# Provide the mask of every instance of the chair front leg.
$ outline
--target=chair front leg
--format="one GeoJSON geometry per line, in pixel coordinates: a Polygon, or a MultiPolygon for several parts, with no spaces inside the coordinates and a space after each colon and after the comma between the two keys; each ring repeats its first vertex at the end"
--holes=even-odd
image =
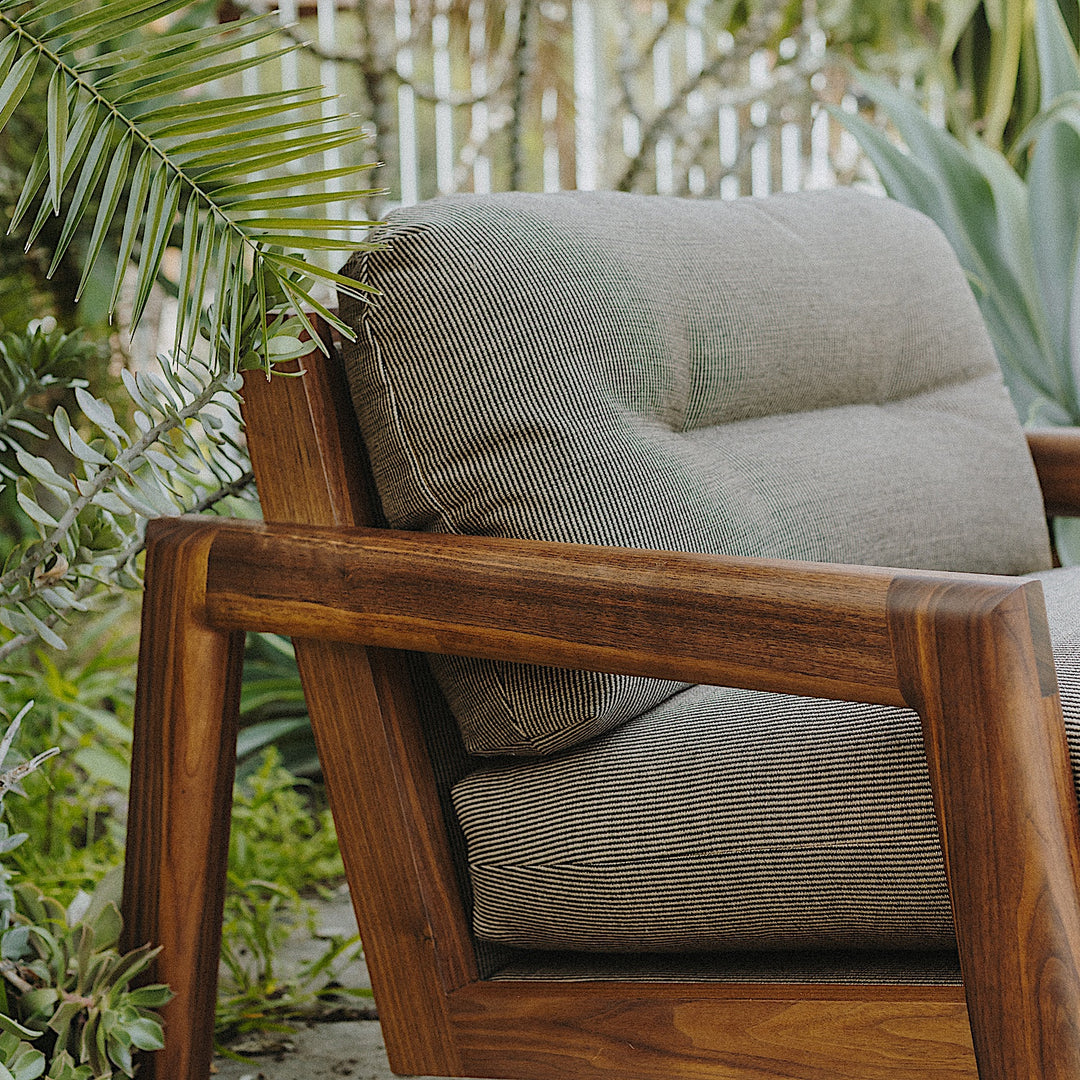
{"type": "Polygon", "coordinates": [[[147,942],[162,946],[153,977],[170,985],[176,995],[164,1010],[166,1049],[146,1057],[139,1075],[147,1080],[207,1080],[210,1071],[232,796],[244,633],[214,630],[203,618],[207,556],[214,527],[188,521],[152,522],[148,535],[123,900],[125,946],[132,948],[147,942]]]}

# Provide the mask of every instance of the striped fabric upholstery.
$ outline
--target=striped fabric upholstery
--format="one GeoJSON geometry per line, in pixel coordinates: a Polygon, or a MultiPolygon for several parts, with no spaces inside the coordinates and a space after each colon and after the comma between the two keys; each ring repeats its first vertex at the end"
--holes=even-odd
{"type": "MultiPolygon", "coordinates": [[[[455,786],[454,799],[468,842],[478,935],[521,948],[643,952],[647,951],[823,949],[945,949],[952,943],[952,920],[917,715],[907,710],[696,686],[597,741],[546,761],[520,761],[478,771],[455,786]]],[[[1080,776],[1080,567],[1035,574],[1044,586],[1074,771],[1080,776]]]]}
{"type": "MultiPolygon", "coordinates": [[[[386,294],[374,304],[341,303],[360,335],[346,357],[358,415],[388,522],[405,529],[929,568],[1022,572],[1048,566],[1048,541],[1033,469],[972,296],[948,245],[931,223],[895,203],[847,191],[719,203],[604,193],[455,197],[397,211],[379,235],[389,249],[360,255],[345,270],[386,294]]],[[[436,657],[432,665],[473,754],[545,754],[595,738],[686,689],[677,683],[436,657]]]]}
{"type": "MultiPolygon", "coordinates": [[[[357,412],[388,523],[397,528],[856,563],[1008,573],[1045,572],[1050,553],[1034,469],[969,289],[946,243],[931,223],[894,203],[844,191],[718,204],[607,194],[458,196],[398,211],[380,234],[388,249],[356,256],[345,270],[385,292],[373,305],[341,302],[359,334],[346,358],[357,412]]],[[[514,978],[566,964],[554,957],[508,964],[502,948],[610,953],[887,948],[951,955],[952,929],[917,717],[903,710],[434,656],[430,663],[472,755],[518,755],[477,768],[452,787],[466,846],[476,928],[491,966],[514,978]]],[[[1069,570],[1044,574],[1072,734],[1080,727],[1080,578],[1069,570]]],[[[580,978],[626,967],[609,958],[581,966],[580,978]]],[[[440,772],[447,787],[470,765],[457,759],[440,772]]]]}

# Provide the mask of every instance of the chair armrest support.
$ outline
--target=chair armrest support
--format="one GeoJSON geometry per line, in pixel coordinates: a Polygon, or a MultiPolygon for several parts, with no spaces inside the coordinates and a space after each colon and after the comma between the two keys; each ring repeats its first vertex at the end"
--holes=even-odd
{"type": "Polygon", "coordinates": [[[1033,458],[1043,495],[1047,516],[1080,516],[1080,427],[1062,428],[1032,429],[1026,432],[1029,449],[1033,458]]]}

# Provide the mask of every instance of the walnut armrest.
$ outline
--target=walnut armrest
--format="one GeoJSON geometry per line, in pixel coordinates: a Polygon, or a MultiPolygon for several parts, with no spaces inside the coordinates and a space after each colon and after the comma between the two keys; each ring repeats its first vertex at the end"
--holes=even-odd
{"type": "Polygon", "coordinates": [[[1047,516],[1080,516],[1080,427],[1033,429],[1026,431],[1028,445],[1034,461],[1044,500],[1047,516]]]}
{"type": "MultiPolygon", "coordinates": [[[[235,522],[203,518],[156,521],[149,526],[143,670],[175,701],[164,725],[185,731],[184,710],[203,695],[208,675],[198,657],[235,656],[240,630],[261,628],[297,637],[496,658],[913,706],[919,710],[946,863],[975,1050],[983,1080],[1060,1080],[1080,1074],[1080,827],[1040,585],[1016,579],[705,556],[480,538],[235,522]]],[[[216,762],[226,746],[194,732],[181,741],[216,762]]],[[[203,990],[194,978],[169,1015],[197,1011],[203,990]]],[[[187,910],[176,917],[178,938],[194,921],[187,910]]],[[[137,849],[128,870],[133,880],[146,860],[137,849]]]]}
{"type": "MultiPolygon", "coordinates": [[[[447,653],[901,705],[908,703],[889,625],[890,596],[931,596],[936,589],[960,589],[973,605],[991,604],[1027,587],[1013,579],[941,574],[472,537],[403,533],[389,530],[230,523],[208,525],[205,520],[194,528],[212,531],[207,573],[206,614],[221,629],[252,629],[420,651],[447,653]]],[[[150,533],[175,525],[155,522],[150,533]]]]}

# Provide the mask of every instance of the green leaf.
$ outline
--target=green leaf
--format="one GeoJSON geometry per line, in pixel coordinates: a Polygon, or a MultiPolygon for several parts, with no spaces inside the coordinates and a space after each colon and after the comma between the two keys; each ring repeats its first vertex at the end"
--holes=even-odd
{"type": "Polygon", "coordinates": [[[229,185],[215,190],[214,199],[221,204],[244,200],[251,196],[260,195],[304,185],[318,185],[323,186],[336,179],[355,175],[359,171],[376,167],[375,163],[306,172],[300,176],[293,174],[269,177],[229,185]]]}
{"type": "Polygon", "coordinates": [[[89,196],[96,188],[106,165],[108,148],[111,140],[112,127],[110,119],[106,119],[98,128],[81,172],[47,276],[51,277],[59,265],[70,242],[89,205],[89,196]]]}
{"type": "Polygon", "coordinates": [[[186,6],[191,0],[165,0],[148,6],[141,0],[137,1],[141,9],[123,17],[114,17],[122,4],[110,0],[99,9],[111,18],[68,40],[65,47],[68,52],[76,52],[118,38],[166,17],[186,6]]]}
{"type": "Polygon", "coordinates": [[[190,302],[190,311],[187,317],[187,330],[183,345],[183,355],[190,355],[193,348],[201,316],[202,304],[209,273],[216,248],[216,226],[214,216],[209,214],[203,223],[199,236],[198,259],[194,285],[189,294],[190,302]]]}
{"type": "MultiPolygon", "coordinates": [[[[220,131],[226,127],[236,127],[310,108],[316,108],[322,104],[336,99],[337,95],[330,94],[314,96],[307,95],[294,101],[287,101],[299,92],[286,91],[260,97],[258,101],[270,97],[277,99],[273,104],[251,107],[224,108],[219,106],[202,110],[195,117],[162,124],[154,133],[157,138],[168,139],[183,138],[182,148],[188,147],[188,136],[220,131]]],[[[211,104],[203,101],[198,104],[211,104]]]]}
{"type": "Polygon", "coordinates": [[[1035,36],[1040,82],[1040,103],[1042,111],[1049,108],[1054,101],[1062,95],[1080,90],[1080,76],[1077,54],[1057,0],[1036,0],[1035,23],[1035,36]]]}
{"type": "MultiPolygon", "coordinates": [[[[275,149],[266,153],[249,156],[240,161],[235,161],[225,167],[214,169],[202,178],[206,184],[216,184],[223,179],[291,164],[312,155],[321,154],[357,141],[359,135],[353,129],[342,132],[307,137],[295,140],[281,140],[275,149]]],[[[310,178],[305,178],[305,182],[310,182],[310,178]]]]}
{"type": "MultiPolygon", "coordinates": [[[[323,88],[316,86],[290,90],[281,90],[230,98],[224,102],[215,98],[194,99],[175,104],[156,106],[139,115],[140,125],[160,136],[164,130],[171,130],[172,126],[209,120],[234,118],[236,122],[242,122],[250,108],[271,109],[270,115],[277,115],[284,110],[325,100],[319,96],[323,88]],[[297,102],[289,102],[290,98],[297,98],[297,102]]],[[[336,96],[328,95],[326,100],[336,96]]]]}
{"type": "Polygon", "coordinates": [[[299,45],[288,45],[267,53],[235,60],[206,69],[189,72],[166,79],[156,80],[118,95],[113,99],[115,103],[131,104],[176,94],[194,87],[205,85],[214,80],[237,74],[296,51],[299,45]]]}
{"type": "Polygon", "coordinates": [[[174,355],[179,356],[190,305],[184,300],[192,296],[195,275],[197,270],[198,228],[199,206],[197,197],[193,195],[189,198],[185,208],[183,229],[180,247],[181,263],[177,285],[178,299],[176,323],[173,350],[174,355]]]}
{"type": "MultiPolygon", "coordinates": [[[[251,145],[255,149],[279,135],[295,134],[305,130],[321,130],[326,121],[320,116],[295,118],[286,123],[275,125],[264,125],[198,138],[184,138],[172,152],[174,158],[182,159],[189,168],[202,168],[225,161],[234,160],[238,149],[251,145]],[[231,151],[235,157],[230,160],[227,151],[231,151]]],[[[352,129],[359,135],[360,129],[352,129]]],[[[222,125],[218,124],[215,130],[219,130],[222,125]]],[[[279,109],[277,115],[282,115],[279,109]]]]}
{"type": "MultiPolygon", "coordinates": [[[[282,211],[295,208],[306,210],[318,205],[334,202],[350,202],[360,200],[383,193],[376,189],[350,189],[346,190],[329,190],[313,193],[258,199],[253,198],[245,199],[242,206],[243,212],[260,211],[282,211]]],[[[378,225],[376,221],[355,220],[350,223],[356,228],[369,228],[378,225]]],[[[306,216],[288,220],[297,221],[308,220],[306,216]]]]}
{"type": "Polygon", "coordinates": [[[54,213],[59,215],[61,194],[63,183],[63,150],[67,139],[69,118],[68,109],[67,84],[63,70],[58,67],[54,72],[49,85],[47,97],[47,130],[51,200],[54,213]]]}
{"type": "Polygon", "coordinates": [[[76,293],[76,301],[80,298],[98,258],[124,189],[133,141],[132,131],[128,131],[121,140],[112,158],[109,170],[102,191],[98,213],[96,217],[87,253],[82,277],[76,293]]]}
{"type": "MultiPolygon", "coordinates": [[[[376,288],[341,274],[305,262],[297,258],[281,254],[268,254],[266,256],[268,262],[272,261],[280,266],[297,270],[336,286],[341,292],[359,299],[365,299],[373,295],[380,295],[380,291],[376,288]]],[[[364,245],[353,245],[361,249],[364,245]]]]}
{"type": "Polygon", "coordinates": [[[150,185],[152,164],[152,151],[145,149],[135,169],[131,183],[127,208],[109,307],[110,312],[114,312],[133,248],[137,232],[142,220],[145,205],[150,185]]]}
{"type": "MultiPolygon", "coordinates": [[[[93,126],[96,120],[98,108],[96,102],[87,102],[78,112],[75,123],[71,126],[63,153],[59,186],[62,193],[84,156],[93,133],[93,126]]],[[[55,216],[56,210],[50,198],[43,201],[34,225],[30,232],[30,244],[36,238],[40,230],[51,216],[55,216]]]]}
{"type": "MultiPolygon", "coordinates": [[[[77,65],[77,71],[88,72],[133,63],[143,64],[153,57],[187,48],[205,40],[208,34],[222,34],[221,27],[200,27],[188,31],[161,33],[156,40],[146,36],[136,45],[123,48],[82,60],[77,65]]],[[[256,15],[229,23],[229,34],[256,23],[266,21],[268,15],[256,15]]],[[[145,73],[145,67],[140,66],[140,73],[145,73]]],[[[105,83],[97,82],[99,88],[105,83]]]]}
{"type": "Polygon", "coordinates": [[[39,1037],[41,1033],[37,1031],[25,1027],[13,1019],[0,1012],[0,1032],[4,1032],[18,1037],[22,1039],[35,1039],[39,1037]]]}
{"type": "Polygon", "coordinates": [[[47,177],[48,167],[47,141],[43,140],[27,173],[20,196],[15,208],[12,212],[11,222],[8,232],[12,233],[22,219],[41,186],[47,177]]]}
{"type": "Polygon", "coordinates": [[[30,50],[23,55],[9,72],[0,87],[0,130],[2,130],[30,86],[36,69],[39,53],[35,50],[30,50]]]}
{"type": "Polygon", "coordinates": [[[0,44],[0,83],[5,79],[17,54],[18,50],[19,39],[17,35],[13,34],[9,34],[0,44]]]}
{"type": "Polygon", "coordinates": [[[1048,128],[1035,145],[1028,171],[1029,209],[1038,278],[1061,376],[1072,391],[1073,416],[1080,415],[1073,376],[1080,375],[1080,354],[1076,350],[1073,325],[1080,313],[1076,309],[1076,291],[1078,280],[1078,255],[1080,251],[1080,165],[1080,135],[1069,125],[1059,123],[1048,128]]]}
{"type": "MultiPolygon", "coordinates": [[[[163,81],[163,77],[171,72],[192,71],[204,67],[210,58],[234,51],[276,35],[280,32],[277,26],[264,27],[253,33],[237,33],[240,23],[235,22],[230,24],[229,34],[223,38],[219,27],[205,27],[194,41],[204,43],[202,47],[170,52],[151,61],[140,60],[137,75],[140,80],[154,80],[163,81]]],[[[96,85],[102,90],[130,81],[131,73],[126,71],[117,72],[98,81],[96,85]]],[[[257,16],[244,21],[244,26],[256,21],[265,24],[266,16],[257,16]]]]}
{"type": "Polygon", "coordinates": [[[137,325],[142,314],[161,263],[180,199],[181,181],[179,177],[173,179],[166,189],[168,169],[163,163],[155,177],[148,205],[144,235],[131,320],[132,326],[137,325]]]}

